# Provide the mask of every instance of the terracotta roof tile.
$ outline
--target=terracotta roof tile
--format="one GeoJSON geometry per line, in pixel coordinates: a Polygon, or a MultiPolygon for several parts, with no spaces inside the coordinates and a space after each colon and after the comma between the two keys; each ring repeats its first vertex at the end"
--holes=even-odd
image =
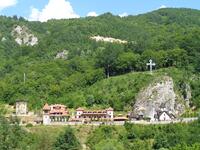
{"type": "Polygon", "coordinates": [[[43,108],[43,110],[50,110],[50,108],[48,104],[49,103],[46,103],[43,108]]]}

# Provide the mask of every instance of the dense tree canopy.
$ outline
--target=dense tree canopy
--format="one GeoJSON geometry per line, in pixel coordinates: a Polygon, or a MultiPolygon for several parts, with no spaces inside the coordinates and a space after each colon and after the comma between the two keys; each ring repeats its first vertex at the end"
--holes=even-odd
{"type": "MultiPolygon", "coordinates": [[[[105,78],[115,76],[126,74],[132,72],[142,72],[147,70],[146,64],[151,57],[156,64],[156,69],[174,67],[180,70],[188,70],[191,74],[195,74],[195,81],[192,81],[193,93],[193,103],[199,107],[198,90],[199,85],[198,76],[199,71],[200,43],[200,20],[199,22],[200,11],[188,9],[173,9],[167,8],[136,16],[130,16],[122,18],[113,15],[109,13],[104,14],[98,17],[88,17],[79,19],[61,20],[51,20],[45,23],[35,22],[29,22],[21,18],[0,16],[0,27],[0,87],[1,91],[0,96],[0,100],[12,104],[18,99],[28,99],[31,108],[40,108],[46,101],[51,103],[56,102],[67,104],[70,107],[87,106],[91,106],[100,104],[109,105],[116,109],[121,110],[132,102],[139,89],[130,92],[134,94],[126,93],[120,93],[120,91],[112,92],[116,89],[109,89],[110,97],[106,97],[99,91],[87,92],[93,85],[103,83],[105,78]],[[39,40],[39,44],[32,47],[24,45],[19,46],[14,40],[11,33],[15,25],[26,26],[39,40]],[[129,42],[125,44],[116,43],[96,42],[89,37],[97,35],[116,38],[129,42]],[[68,54],[66,59],[55,59],[56,55],[66,49],[68,54]],[[24,85],[23,78],[24,73],[26,73],[26,82],[24,85]],[[123,100],[115,99],[119,93],[123,100]],[[114,104],[111,99],[114,95],[114,101],[121,102],[114,104]]],[[[112,84],[112,79],[107,79],[108,84],[112,84]]],[[[117,86],[123,86],[123,82],[119,82],[117,86]]]]}
{"type": "Polygon", "coordinates": [[[54,145],[54,149],[57,150],[79,150],[80,148],[80,144],[78,140],[74,134],[72,128],[67,128],[63,135],[59,136],[54,145]]]}
{"type": "Polygon", "coordinates": [[[199,148],[199,138],[197,138],[200,127],[198,122],[194,122],[196,123],[187,124],[180,124],[158,125],[135,125],[127,123],[124,126],[124,128],[120,127],[114,127],[102,126],[94,130],[90,135],[88,139],[88,144],[91,149],[92,150],[98,150],[100,146],[104,149],[110,149],[115,150],[115,148],[121,149],[124,150],[143,150],[162,149],[177,150],[182,149],[186,150],[188,149],[195,150],[199,148]],[[112,148],[112,145],[116,145],[114,146],[112,148]]]}

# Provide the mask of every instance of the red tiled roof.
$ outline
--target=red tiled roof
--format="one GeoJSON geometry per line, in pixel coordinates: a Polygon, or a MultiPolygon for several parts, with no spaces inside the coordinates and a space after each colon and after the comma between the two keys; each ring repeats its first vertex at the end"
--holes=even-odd
{"type": "Polygon", "coordinates": [[[104,114],[105,113],[106,115],[107,111],[113,111],[113,108],[110,107],[110,108],[103,110],[83,110],[85,109],[78,107],[80,108],[76,109],[76,111],[83,111],[84,114],[102,114],[103,113],[104,114]]]}
{"type": "Polygon", "coordinates": [[[43,108],[43,110],[50,110],[50,108],[48,104],[49,103],[46,103],[43,108]]]}
{"type": "Polygon", "coordinates": [[[93,113],[91,114],[96,113],[106,113],[106,111],[102,110],[98,110],[92,111],[86,110],[82,112],[85,113],[93,113]]]}
{"type": "Polygon", "coordinates": [[[57,104],[51,105],[49,106],[48,104],[45,104],[44,108],[43,106],[43,110],[49,110],[49,115],[52,116],[56,115],[65,116],[69,115],[69,112],[67,110],[65,105],[57,104]]]}
{"type": "Polygon", "coordinates": [[[68,112],[64,109],[52,109],[51,108],[50,113],[63,113],[68,112]]]}
{"type": "Polygon", "coordinates": [[[80,115],[83,116],[106,116],[106,114],[104,113],[94,113],[96,114],[90,113],[84,113],[80,115]]]}

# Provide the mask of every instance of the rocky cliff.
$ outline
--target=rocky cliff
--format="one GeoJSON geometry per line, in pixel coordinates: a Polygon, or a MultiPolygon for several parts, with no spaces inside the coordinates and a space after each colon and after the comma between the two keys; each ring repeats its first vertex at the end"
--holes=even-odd
{"type": "Polygon", "coordinates": [[[186,102],[183,97],[182,95],[176,94],[174,87],[174,83],[172,78],[168,76],[164,76],[164,77],[158,79],[153,83],[151,84],[146,88],[141,91],[140,92],[137,97],[134,106],[134,111],[133,109],[134,114],[138,114],[142,113],[145,117],[148,117],[152,119],[153,120],[156,113],[162,109],[165,108],[165,110],[172,114],[176,116],[178,116],[184,112],[186,107],[186,102]]]}
{"type": "Polygon", "coordinates": [[[58,52],[56,55],[55,59],[67,59],[68,57],[68,55],[69,51],[65,50],[61,51],[63,52],[58,52]]]}
{"type": "Polygon", "coordinates": [[[22,45],[33,46],[38,44],[38,38],[30,32],[28,28],[26,26],[22,26],[16,25],[18,26],[15,26],[11,33],[13,37],[14,37],[16,42],[20,45],[22,45]]]}
{"type": "Polygon", "coordinates": [[[108,37],[98,36],[100,35],[96,36],[90,37],[90,39],[95,40],[97,42],[102,42],[115,43],[125,44],[128,43],[127,41],[123,40],[110,37],[108,37]]]}

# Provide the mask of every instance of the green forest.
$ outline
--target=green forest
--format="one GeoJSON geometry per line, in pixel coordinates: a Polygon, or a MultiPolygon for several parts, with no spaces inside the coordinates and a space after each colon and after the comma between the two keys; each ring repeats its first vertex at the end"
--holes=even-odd
{"type": "Polygon", "coordinates": [[[108,13],[102,15],[98,17],[89,17],[77,19],[59,20],[51,20],[45,23],[37,22],[29,22],[21,17],[0,17],[0,39],[5,39],[0,41],[0,76],[1,80],[0,85],[0,99],[3,103],[14,104],[17,99],[24,99],[28,100],[30,109],[40,109],[45,102],[53,103],[55,102],[64,104],[71,108],[76,108],[80,106],[89,107],[95,106],[100,107],[110,106],[117,110],[123,111],[134,102],[136,94],[141,88],[152,80],[155,76],[144,74],[148,69],[146,65],[150,58],[156,63],[156,70],[161,73],[169,72],[173,75],[173,73],[184,73],[183,77],[177,79],[177,88],[184,82],[190,82],[192,89],[192,104],[199,107],[199,96],[200,83],[199,79],[200,63],[199,59],[200,55],[200,19],[200,11],[189,9],[179,9],[167,8],[136,16],[130,16],[122,18],[108,13]],[[10,35],[15,25],[26,26],[38,38],[39,44],[34,46],[18,45],[10,35]],[[127,44],[99,42],[90,39],[91,36],[98,36],[96,35],[115,38],[128,41],[127,44]],[[68,50],[68,55],[66,59],[55,59],[56,54],[64,50],[68,50]],[[26,81],[24,84],[24,72],[26,75],[26,81]]]}

